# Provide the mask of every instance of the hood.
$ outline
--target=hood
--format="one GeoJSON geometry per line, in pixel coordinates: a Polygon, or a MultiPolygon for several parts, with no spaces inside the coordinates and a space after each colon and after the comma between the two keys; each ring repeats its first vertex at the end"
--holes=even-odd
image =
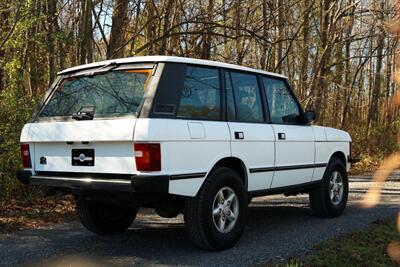
{"type": "Polygon", "coordinates": [[[351,137],[349,133],[345,131],[333,128],[328,127],[324,127],[326,133],[327,141],[331,141],[346,142],[350,142],[352,141],[351,137]]]}

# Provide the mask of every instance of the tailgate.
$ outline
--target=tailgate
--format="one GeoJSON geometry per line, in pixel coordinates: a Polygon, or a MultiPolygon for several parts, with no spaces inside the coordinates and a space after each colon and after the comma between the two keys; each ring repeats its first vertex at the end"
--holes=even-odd
{"type": "Polygon", "coordinates": [[[133,146],[133,135],[136,119],[132,118],[128,119],[90,120],[81,121],[49,122],[33,123],[26,125],[21,136],[21,142],[32,144],[31,153],[33,167],[34,171],[63,172],[98,173],[129,174],[135,173],[136,168],[135,164],[133,146]]]}

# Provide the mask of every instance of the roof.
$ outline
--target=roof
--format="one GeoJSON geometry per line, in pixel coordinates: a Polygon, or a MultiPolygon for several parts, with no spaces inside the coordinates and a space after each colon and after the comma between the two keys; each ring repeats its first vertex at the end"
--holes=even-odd
{"type": "Polygon", "coordinates": [[[254,72],[282,78],[287,78],[283,75],[269,72],[252,68],[231,64],[221,62],[206,60],[197,59],[184,57],[166,56],[141,56],[139,57],[130,57],[97,62],[78,66],[74,67],[58,72],[60,75],[81,70],[92,68],[99,67],[112,63],[121,64],[134,63],[167,62],[180,63],[191,64],[204,65],[225,68],[244,71],[254,72]]]}

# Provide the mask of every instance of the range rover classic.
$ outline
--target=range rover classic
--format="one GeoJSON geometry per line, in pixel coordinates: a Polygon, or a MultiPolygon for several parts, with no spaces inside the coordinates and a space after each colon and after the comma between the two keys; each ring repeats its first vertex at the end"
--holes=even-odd
{"type": "Polygon", "coordinates": [[[23,168],[17,172],[17,178],[24,184],[39,185],[64,190],[75,196],[77,212],[82,223],[88,230],[101,235],[121,233],[131,226],[140,207],[152,207],[160,216],[170,218],[183,213],[188,238],[197,247],[212,251],[231,248],[237,243],[245,227],[249,202],[254,197],[275,194],[295,195],[299,193],[308,193],[312,209],[316,215],[323,217],[338,217],[346,207],[348,195],[348,172],[351,160],[350,151],[351,139],[348,133],[330,128],[311,125],[315,115],[312,111],[303,111],[286,78],[281,75],[245,67],[217,62],[178,57],[151,56],[119,59],[88,64],[61,71],[29,123],[24,126],[21,135],[21,153],[23,168]]]}

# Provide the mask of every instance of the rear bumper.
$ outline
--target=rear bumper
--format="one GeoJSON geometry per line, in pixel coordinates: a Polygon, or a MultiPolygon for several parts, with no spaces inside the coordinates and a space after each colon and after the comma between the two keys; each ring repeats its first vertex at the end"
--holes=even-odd
{"type": "Polygon", "coordinates": [[[354,158],[348,157],[348,161],[350,164],[354,164],[359,162],[361,160],[358,158],[354,158]]]}
{"type": "Polygon", "coordinates": [[[21,183],[26,184],[38,185],[50,187],[63,188],[79,188],[91,190],[114,191],[141,193],[168,193],[169,185],[169,175],[133,175],[126,179],[110,178],[105,174],[103,178],[100,173],[92,177],[79,177],[79,175],[71,175],[62,173],[55,175],[49,175],[43,174],[34,176],[30,170],[17,170],[17,178],[21,183]]]}

